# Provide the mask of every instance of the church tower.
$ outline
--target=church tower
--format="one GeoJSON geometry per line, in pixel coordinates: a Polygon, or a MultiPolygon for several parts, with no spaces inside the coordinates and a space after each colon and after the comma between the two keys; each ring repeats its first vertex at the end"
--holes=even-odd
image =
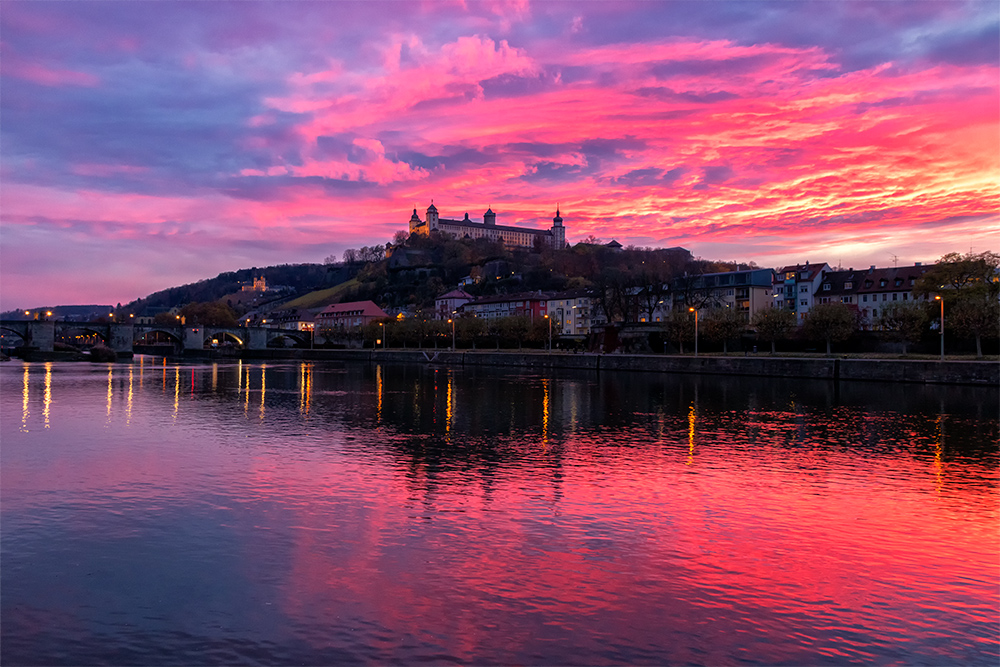
{"type": "Polygon", "coordinates": [[[496,215],[490,207],[484,215],[484,224],[488,226],[496,226],[496,215]]]}

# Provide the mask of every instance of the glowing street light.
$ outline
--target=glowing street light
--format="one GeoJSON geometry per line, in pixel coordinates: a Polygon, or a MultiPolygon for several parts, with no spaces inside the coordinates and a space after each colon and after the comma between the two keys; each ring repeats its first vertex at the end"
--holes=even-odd
{"type": "Polygon", "coordinates": [[[452,351],[454,352],[456,348],[455,345],[455,323],[454,319],[450,319],[447,322],[451,324],[452,332],[452,351]]]}
{"type": "Polygon", "coordinates": [[[938,295],[934,298],[940,302],[940,324],[939,328],[940,340],[940,357],[941,361],[944,361],[944,301],[940,295],[938,295]]]}
{"type": "Polygon", "coordinates": [[[548,320],[549,330],[548,350],[551,351],[552,347],[552,319],[547,313],[544,317],[548,320]]]}
{"type": "Polygon", "coordinates": [[[695,341],[694,356],[697,357],[698,355],[698,312],[694,307],[689,307],[689,311],[694,313],[695,319],[695,341]]]}
{"type": "Polygon", "coordinates": [[[382,345],[384,351],[386,348],[385,328],[385,324],[384,322],[380,322],[379,324],[381,328],[381,331],[382,345]]]}

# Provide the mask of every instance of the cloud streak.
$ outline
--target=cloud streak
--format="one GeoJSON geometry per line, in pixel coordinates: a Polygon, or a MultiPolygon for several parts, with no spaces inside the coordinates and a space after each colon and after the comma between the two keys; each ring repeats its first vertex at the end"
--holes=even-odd
{"type": "Polygon", "coordinates": [[[248,263],[319,260],[348,246],[385,241],[433,197],[444,215],[480,212],[492,204],[504,223],[545,224],[559,201],[572,241],[593,234],[627,243],[685,245],[702,256],[774,262],[842,260],[824,254],[849,248],[855,264],[885,264],[891,255],[925,262],[1000,232],[998,69],[1000,10],[992,3],[850,3],[608,3],[566,4],[256,3],[234,17],[222,3],[136,5],[19,3],[3,12],[2,137],[0,308],[62,302],[61,288],[75,278],[52,265],[34,275],[22,258],[41,251],[69,254],[83,240],[95,251],[123,242],[142,260],[108,263],[95,256],[90,271],[115,273],[113,294],[92,293],[86,301],[125,301],[170,284],[195,280],[248,263]],[[157,251],[185,258],[174,275],[148,271],[157,251]]]}

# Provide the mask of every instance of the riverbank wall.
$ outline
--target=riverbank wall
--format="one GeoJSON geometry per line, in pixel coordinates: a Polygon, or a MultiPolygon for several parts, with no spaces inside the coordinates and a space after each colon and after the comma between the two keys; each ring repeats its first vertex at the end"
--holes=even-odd
{"type": "Polygon", "coordinates": [[[270,350],[241,350],[239,356],[246,360],[323,360],[368,363],[415,363],[454,366],[491,366],[536,369],[577,369],[604,372],[624,371],[687,374],[756,376],[817,379],[837,381],[866,381],[974,385],[1000,387],[1000,363],[993,361],[953,361],[847,358],[819,358],[756,356],[744,357],[553,353],[543,352],[508,352],[425,350],[270,350]]]}

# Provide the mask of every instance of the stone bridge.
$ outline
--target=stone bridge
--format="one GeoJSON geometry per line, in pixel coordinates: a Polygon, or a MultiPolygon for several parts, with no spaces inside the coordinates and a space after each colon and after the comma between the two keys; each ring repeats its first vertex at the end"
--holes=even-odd
{"type": "Polygon", "coordinates": [[[140,325],[129,323],[89,323],[42,320],[0,320],[0,329],[5,333],[12,333],[19,337],[22,346],[42,352],[52,352],[57,339],[66,335],[93,335],[101,339],[105,345],[120,355],[127,356],[133,354],[133,346],[150,333],[163,333],[173,344],[176,352],[181,354],[188,350],[201,350],[216,340],[220,343],[230,341],[237,347],[245,349],[266,349],[269,342],[280,337],[289,337],[301,343],[309,342],[309,332],[258,327],[237,327],[140,325]]]}

